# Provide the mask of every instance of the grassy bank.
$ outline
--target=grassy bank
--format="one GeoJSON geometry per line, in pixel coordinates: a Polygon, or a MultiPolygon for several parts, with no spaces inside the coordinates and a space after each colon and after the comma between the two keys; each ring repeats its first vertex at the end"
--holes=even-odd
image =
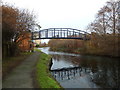
{"type": "Polygon", "coordinates": [[[60,88],[62,87],[58,84],[60,83],[57,83],[57,82],[51,75],[49,71],[49,64],[51,57],[51,56],[41,52],[39,59],[37,63],[37,71],[36,69],[37,80],[40,88],[60,88]]]}
{"type": "Polygon", "coordinates": [[[3,58],[2,63],[2,78],[4,79],[11,71],[23,61],[30,55],[33,53],[29,52],[24,52],[26,53],[22,53],[18,56],[12,57],[3,58]]]}

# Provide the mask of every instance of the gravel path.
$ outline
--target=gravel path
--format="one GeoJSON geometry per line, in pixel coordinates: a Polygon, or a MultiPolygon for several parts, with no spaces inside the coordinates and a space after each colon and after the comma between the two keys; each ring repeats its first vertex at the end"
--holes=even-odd
{"type": "Polygon", "coordinates": [[[35,53],[30,56],[18,66],[7,76],[9,77],[5,77],[7,78],[3,81],[3,88],[34,88],[33,84],[33,80],[32,73],[35,68],[35,65],[38,59],[40,53],[38,52],[33,52],[35,53]]]}

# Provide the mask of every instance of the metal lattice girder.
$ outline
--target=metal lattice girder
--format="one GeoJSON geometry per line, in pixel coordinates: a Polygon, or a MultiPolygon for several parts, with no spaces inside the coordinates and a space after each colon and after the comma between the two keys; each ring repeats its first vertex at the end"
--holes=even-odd
{"type": "Polygon", "coordinates": [[[68,28],[50,28],[48,29],[44,29],[37,32],[36,30],[36,32],[32,32],[32,38],[33,40],[38,39],[77,39],[86,40],[90,39],[87,37],[88,33],[84,31],[76,29],[68,28]]]}

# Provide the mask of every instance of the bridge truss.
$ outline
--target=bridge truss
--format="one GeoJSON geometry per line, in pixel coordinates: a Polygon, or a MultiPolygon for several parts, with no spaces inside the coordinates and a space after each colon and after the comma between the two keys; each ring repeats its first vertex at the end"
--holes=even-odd
{"type": "Polygon", "coordinates": [[[87,40],[91,39],[88,37],[89,35],[87,32],[76,29],[68,28],[51,28],[47,29],[44,29],[39,31],[33,32],[32,33],[32,40],[41,39],[79,39],[83,40],[87,40]]]}

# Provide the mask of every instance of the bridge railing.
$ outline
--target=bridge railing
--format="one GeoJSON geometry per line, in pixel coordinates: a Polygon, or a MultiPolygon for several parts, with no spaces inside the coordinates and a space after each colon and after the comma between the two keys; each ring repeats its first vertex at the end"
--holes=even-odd
{"type": "Polygon", "coordinates": [[[50,28],[48,29],[41,30],[38,32],[32,32],[32,39],[81,39],[86,40],[87,38],[87,34],[89,34],[84,31],[79,30],[70,28],[50,28]]]}

